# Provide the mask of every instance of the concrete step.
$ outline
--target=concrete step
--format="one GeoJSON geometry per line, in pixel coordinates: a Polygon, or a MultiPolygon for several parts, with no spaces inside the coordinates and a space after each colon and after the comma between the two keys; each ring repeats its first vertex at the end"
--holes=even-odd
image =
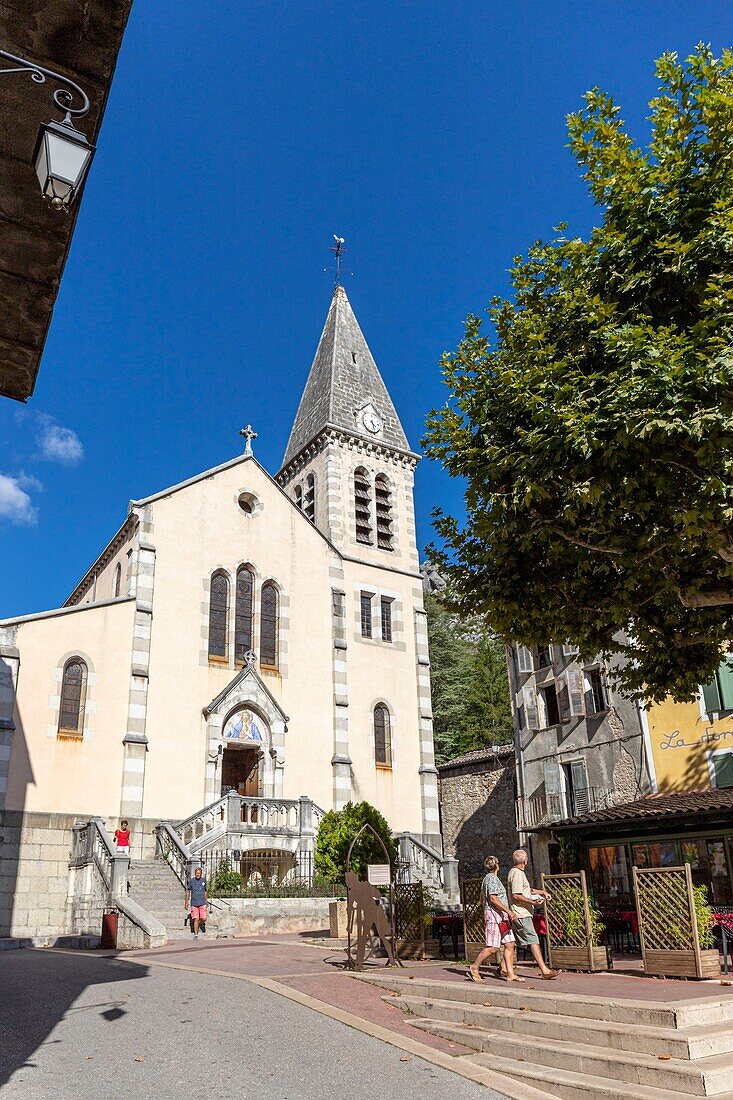
{"type": "Polygon", "coordinates": [[[688,1061],[724,1054],[733,1054],[733,1030],[728,1023],[689,1027],[683,1030],[637,1025],[631,1028],[626,1024],[564,1016],[560,1023],[557,1014],[512,1008],[402,995],[397,997],[387,995],[385,1001],[420,1018],[500,1032],[529,1036],[535,1039],[556,1039],[560,1030],[564,1041],[580,1045],[588,1043],[608,1049],[657,1056],[667,1056],[688,1061]]]}
{"type": "MultiPolygon", "coordinates": [[[[545,1066],[529,1061],[521,1062],[488,1054],[465,1056],[474,1063],[543,1091],[546,1096],[566,1100],[678,1100],[690,1094],[669,1089],[623,1083],[574,1070],[570,1071],[545,1066]]],[[[733,1091],[717,1094],[716,1100],[733,1100],[733,1091]]]]}
{"type": "Polygon", "coordinates": [[[733,998],[720,996],[711,989],[699,998],[685,1002],[667,1003],[638,999],[601,997],[584,994],[555,992],[551,982],[543,989],[516,988],[513,984],[496,982],[487,985],[416,977],[412,979],[389,975],[355,974],[355,978],[394,992],[440,1000],[453,1000],[477,1005],[488,1004],[493,1006],[530,1010],[556,1015],[620,1023],[629,1027],[637,1025],[655,1027],[682,1028],[733,1022],[733,998]]]}
{"type": "Polygon", "coordinates": [[[533,1041],[526,1036],[462,1025],[445,1024],[435,1020],[419,1019],[410,1022],[417,1028],[490,1054],[492,1058],[510,1060],[520,1065],[529,1057],[535,1065],[602,1078],[632,1087],[640,1085],[669,1090],[687,1096],[718,1096],[733,1089],[733,1058],[729,1055],[717,1055],[694,1062],[671,1058],[667,1055],[657,1056],[608,1049],[602,1046],[569,1043],[562,1038],[533,1041]]]}

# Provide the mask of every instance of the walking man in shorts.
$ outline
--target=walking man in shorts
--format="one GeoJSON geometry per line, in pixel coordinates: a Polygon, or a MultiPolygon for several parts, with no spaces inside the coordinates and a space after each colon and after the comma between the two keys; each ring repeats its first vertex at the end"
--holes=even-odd
{"type": "Polygon", "coordinates": [[[529,948],[534,959],[540,969],[543,979],[548,980],[556,978],[559,972],[547,968],[539,944],[539,938],[535,929],[532,916],[535,907],[543,904],[546,892],[532,889],[526,875],[527,855],[525,851],[520,849],[513,853],[513,867],[509,872],[507,879],[509,902],[514,917],[518,918],[513,925],[513,931],[518,947],[529,948]]]}
{"type": "Polygon", "coordinates": [[[190,914],[193,925],[194,939],[199,940],[199,926],[201,921],[206,921],[207,915],[207,896],[206,881],[203,877],[201,867],[196,867],[194,876],[190,881],[186,890],[185,899],[185,909],[188,910],[190,905],[190,914]]]}

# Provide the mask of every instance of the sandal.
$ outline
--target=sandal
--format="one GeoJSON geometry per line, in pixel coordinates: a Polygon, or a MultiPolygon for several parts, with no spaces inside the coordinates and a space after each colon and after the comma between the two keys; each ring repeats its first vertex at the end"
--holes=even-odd
{"type": "Polygon", "coordinates": [[[466,973],[467,978],[472,981],[478,984],[485,984],[484,979],[478,973],[474,971],[472,967],[468,967],[466,973]]]}

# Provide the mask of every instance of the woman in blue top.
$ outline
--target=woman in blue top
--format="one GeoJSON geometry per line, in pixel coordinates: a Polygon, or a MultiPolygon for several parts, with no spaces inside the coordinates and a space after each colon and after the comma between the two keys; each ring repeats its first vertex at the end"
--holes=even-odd
{"type": "Polygon", "coordinates": [[[508,981],[524,982],[523,978],[517,976],[514,971],[515,939],[510,925],[518,919],[509,908],[506,890],[498,876],[499,862],[496,856],[490,855],[484,862],[487,872],[482,884],[482,895],[484,907],[485,935],[486,947],[482,949],[474,962],[468,969],[468,976],[475,982],[483,984],[479,969],[485,959],[503,949],[502,977],[508,981]]]}

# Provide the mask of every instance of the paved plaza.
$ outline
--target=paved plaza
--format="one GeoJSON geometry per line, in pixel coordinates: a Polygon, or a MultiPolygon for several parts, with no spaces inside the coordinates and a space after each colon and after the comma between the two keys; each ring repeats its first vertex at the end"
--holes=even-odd
{"type": "MultiPolygon", "coordinates": [[[[424,1099],[491,1100],[500,1096],[477,1083],[258,985],[270,973],[296,973],[301,984],[309,979],[340,983],[344,1002],[369,998],[375,1012],[409,1030],[395,1010],[385,1007],[378,992],[324,966],[325,952],[301,945],[234,943],[179,947],[149,954],[157,961],[146,961],[143,953],[117,958],[94,953],[29,950],[0,952],[0,981],[4,1009],[0,1040],[0,1093],[9,1100],[145,1100],[242,1096],[267,1100],[325,1100],[345,1096],[350,1100],[370,1100],[387,1085],[392,1100],[424,1099]],[[211,970],[229,968],[231,974],[191,971],[189,965],[211,970]],[[246,970],[255,980],[235,975],[246,970]]],[[[434,1039],[435,1054],[454,1045],[434,1039]]]]}

